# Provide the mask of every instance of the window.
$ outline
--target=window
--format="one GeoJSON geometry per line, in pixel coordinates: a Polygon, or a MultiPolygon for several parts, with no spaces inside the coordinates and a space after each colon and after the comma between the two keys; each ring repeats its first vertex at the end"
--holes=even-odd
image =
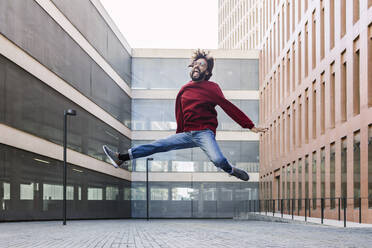
{"type": "Polygon", "coordinates": [[[298,146],[301,147],[302,141],[302,101],[301,96],[299,96],[298,101],[298,146]]]}
{"type": "Polygon", "coordinates": [[[314,140],[316,137],[317,128],[316,130],[317,123],[317,95],[316,86],[316,82],[315,80],[312,84],[312,136],[314,140]]]}
{"type": "Polygon", "coordinates": [[[146,200],[146,188],[144,187],[134,187],[136,188],[131,188],[131,199],[134,200],[146,200]]]}
{"type": "MultiPolygon", "coordinates": [[[[49,184],[43,184],[43,199],[46,200],[63,200],[63,185],[49,184]]],[[[69,200],[73,200],[74,190],[73,186],[67,186],[66,189],[66,199],[69,200]]]]}
{"type": "Polygon", "coordinates": [[[302,206],[302,161],[303,160],[299,159],[298,164],[298,199],[301,199],[299,202],[299,206],[298,207],[300,211],[302,206]]]}
{"type": "MultiPolygon", "coordinates": [[[[292,198],[295,199],[296,197],[296,187],[297,189],[296,184],[296,164],[294,160],[292,167],[292,198]]],[[[295,208],[294,206],[293,208],[295,208]]]]}
{"type": "Polygon", "coordinates": [[[340,7],[341,13],[341,38],[345,35],[346,31],[346,18],[347,20],[346,13],[346,0],[341,0],[341,9],[340,7]]]}
{"type": "Polygon", "coordinates": [[[330,204],[330,208],[333,209],[335,208],[335,181],[336,183],[335,174],[335,144],[333,141],[330,146],[330,197],[331,199],[330,204]]]}
{"type": "Polygon", "coordinates": [[[287,183],[287,199],[290,199],[291,198],[291,194],[290,185],[291,180],[290,175],[291,177],[290,173],[291,171],[290,164],[288,164],[286,169],[287,171],[286,179],[287,183]]]}
{"type": "Polygon", "coordinates": [[[340,91],[341,97],[341,119],[344,123],[347,119],[347,64],[345,56],[346,56],[346,51],[344,51],[341,55],[341,62],[342,60],[341,67],[341,93],[340,91]]]}
{"type": "MultiPolygon", "coordinates": [[[[368,28],[368,107],[372,107],[372,24],[370,24],[368,28]]],[[[372,2],[372,0],[369,1],[372,2]]]]}
{"type": "Polygon", "coordinates": [[[360,0],[353,0],[353,23],[357,22],[359,20],[360,10],[360,0]]]}
{"type": "Polygon", "coordinates": [[[354,189],[354,207],[357,208],[359,207],[359,203],[360,191],[360,185],[361,187],[360,180],[360,151],[360,131],[356,131],[355,133],[354,131],[354,136],[353,155],[353,169],[354,189]]]}
{"type": "Polygon", "coordinates": [[[360,65],[359,46],[359,37],[354,40],[354,44],[353,63],[353,109],[354,115],[356,115],[360,114],[360,65]]]}
{"type": "Polygon", "coordinates": [[[335,11],[334,4],[335,4],[334,1],[336,0],[330,0],[330,17],[329,15],[330,21],[330,48],[331,50],[334,46],[335,40],[335,18],[334,9],[335,11]]]}
{"type": "Polygon", "coordinates": [[[315,150],[312,155],[312,191],[313,205],[313,209],[316,209],[317,187],[317,154],[315,150]]]}
{"type": "Polygon", "coordinates": [[[131,200],[131,188],[127,187],[125,187],[123,191],[123,199],[127,201],[131,200]]]}
{"type": "Polygon", "coordinates": [[[108,186],[106,188],[106,200],[119,200],[119,191],[118,187],[108,186]]]}
{"type": "Polygon", "coordinates": [[[335,126],[335,77],[334,66],[334,62],[332,62],[330,70],[331,73],[330,78],[330,124],[333,129],[335,126]]]}
{"type": "Polygon", "coordinates": [[[103,200],[103,189],[101,188],[92,187],[88,187],[88,200],[103,200]]]}
{"type": "Polygon", "coordinates": [[[370,124],[368,128],[368,203],[369,208],[372,208],[372,124],[370,124]]]}
{"type": "Polygon", "coordinates": [[[31,184],[20,184],[20,200],[33,200],[34,198],[34,183],[29,183],[31,184]]]}
{"type": "Polygon", "coordinates": [[[321,114],[321,134],[324,134],[325,130],[325,86],[324,75],[324,71],[321,75],[321,102],[320,106],[321,114]]]}
{"type": "Polygon", "coordinates": [[[285,199],[286,198],[285,191],[286,193],[285,188],[285,184],[286,180],[285,176],[286,174],[285,167],[282,167],[282,172],[281,170],[282,174],[281,176],[282,180],[282,192],[281,192],[282,194],[281,199],[285,199]]]}
{"type": "Polygon", "coordinates": [[[306,155],[305,160],[305,199],[309,199],[309,189],[310,187],[309,182],[310,184],[309,177],[309,155],[306,155]]]}
{"type": "Polygon", "coordinates": [[[291,79],[290,70],[291,60],[289,52],[291,51],[288,51],[287,54],[287,61],[286,70],[287,68],[286,75],[286,79],[287,83],[286,88],[287,97],[289,96],[290,90],[291,79]]]}
{"type": "Polygon", "coordinates": [[[308,75],[308,48],[309,50],[308,41],[308,23],[306,23],[305,26],[305,57],[304,55],[305,59],[305,77],[309,76],[308,75]]]}
{"type": "Polygon", "coordinates": [[[321,197],[324,198],[325,198],[325,147],[324,147],[322,148],[321,149],[321,162],[320,167],[321,165],[320,169],[321,175],[321,197]]]}
{"type": "Polygon", "coordinates": [[[325,27],[324,21],[325,23],[324,18],[325,20],[324,15],[325,15],[324,2],[325,1],[321,0],[320,3],[321,7],[320,14],[320,36],[321,34],[320,41],[320,51],[321,61],[324,57],[325,35],[324,25],[325,27]]]}
{"type": "Polygon", "coordinates": [[[152,187],[150,190],[150,199],[153,200],[168,200],[168,188],[162,188],[152,187]]]}
{"type": "MultiPolygon", "coordinates": [[[[186,201],[192,200],[193,190],[192,188],[182,187],[178,187],[176,188],[172,188],[172,200],[178,200],[176,201],[184,200],[188,200],[186,201]]],[[[229,201],[233,200],[232,195],[232,190],[226,189],[221,189],[221,194],[222,200],[229,201]]]]}
{"type": "Polygon", "coordinates": [[[3,193],[2,200],[10,200],[10,183],[3,182],[3,193]]]}
{"type": "Polygon", "coordinates": [[[298,76],[299,84],[301,84],[302,78],[302,48],[301,33],[299,33],[298,38],[298,61],[297,65],[298,71],[298,76]]]}
{"type": "Polygon", "coordinates": [[[308,89],[306,89],[305,92],[305,142],[308,143],[309,139],[309,100],[308,89]]]}
{"type": "Polygon", "coordinates": [[[347,137],[343,137],[341,140],[341,197],[346,198],[347,196],[347,137]]]}
{"type": "Polygon", "coordinates": [[[317,42],[316,44],[317,39],[316,34],[317,36],[316,23],[316,12],[314,11],[312,15],[312,45],[311,50],[312,48],[312,68],[314,69],[316,66],[316,54],[317,42]]]}
{"type": "Polygon", "coordinates": [[[292,150],[295,150],[296,146],[296,110],[295,106],[296,104],[294,101],[292,104],[292,128],[291,126],[292,132],[292,150]]]}

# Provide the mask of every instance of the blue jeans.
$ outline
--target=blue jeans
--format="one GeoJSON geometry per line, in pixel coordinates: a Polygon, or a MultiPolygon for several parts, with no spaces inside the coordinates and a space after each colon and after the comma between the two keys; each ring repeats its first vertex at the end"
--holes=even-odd
{"type": "Polygon", "coordinates": [[[164,152],[180,149],[199,147],[204,151],[210,160],[216,167],[220,168],[226,172],[231,174],[232,167],[227,160],[223,155],[216,141],[214,132],[208,129],[204,130],[178,133],[165,138],[161,139],[149,144],[141,145],[132,148],[128,150],[129,155],[132,160],[135,159],[151,155],[155,153],[164,152]]]}

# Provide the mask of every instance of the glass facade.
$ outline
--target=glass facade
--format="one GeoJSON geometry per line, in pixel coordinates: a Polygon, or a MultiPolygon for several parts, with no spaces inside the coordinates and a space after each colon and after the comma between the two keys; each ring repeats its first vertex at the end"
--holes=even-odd
{"type": "MultiPolygon", "coordinates": [[[[189,181],[191,182],[149,182],[150,193],[149,212],[150,218],[228,218],[234,216],[234,205],[241,201],[254,199],[258,199],[258,183],[250,182],[233,183],[225,182],[209,182],[211,183],[189,181]]],[[[146,217],[146,186],[145,182],[132,182],[132,218],[142,218],[146,217]]]]}
{"type": "Polygon", "coordinates": [[[114,33],[90,1],[60,0],[51,0],[63,13],[69,20],[75,26],[97,51],[125,81],[130,87],[131,79],[131,56],[121,43],[114,33]],[[101,35],[97,35],[98,32],[101,35]]]}
{"type": "MultiPolygon", "coordinates": [[[[23,1],[19,0],[11,1],[7,0],[0,2],[0,33],[2,34],[54,73],[106,111],[125,125],[130,127],[131,107],[131,99],[82,48],[34,1],[23,1]]],[[[115,54],[115,58],[110,59],[122,72],[124,78],[130,75],[130,67],[126,66],[119,61],[128,61],[128,55],[124,55],[118,46],[111,43],[103,46],[107,47],[107,54],[115,54]]],[[[96,26],[92,26],[91,19],[97,19],[97,16],[88,16],[89,24],[94,32],[94,38],[98,37],[96,26]]],[[[75,3],[69,6],[73,9],[80,5],[75,3]]],[[[79,14],[80,19],[85,15],[79,14]]],[[[90,2],[88,1],[78,1],[81,2],[90,2]]]]}
{"type": "MultiPolygon", "coordinates": [[[[132,130],[150,130],[154,131],[159,130],[176,130],[177,126],[174,112],[175,100],[166,100],[144,99],[132,99],[132,130]]],[[[231,102],[239,108],[256,124],[258,124],[259,116],[259,100],[231,100],[231,102]]],[[[234,121],[217,105],[218,122],[219,124],[217,130],[234,131],[244,131],[241,126],[234,121]]]]}
{"type": "MultiPolygon", "coordinates": [[[[190,64],[190,59],[184,58],[132,58],[132,89],[179,89],[186,83],[190,81],[188,65],[190,64]]],[[[220,59],[216,58],[213,73],[213,74],[210,80],[219,84],[222,90],[258,90],[259,85],[258,83],[259,77],[258,70],[259,64],[257,59],[220,59]]]]}
{"type": "Polygon", "coordinates": [[[130,140],[107,124],[92,115],[82,108],[54,90],[39,80],[10,61],[0,56],[1,67],[6,74],[6,78],[0,78],[1,92],[4,96],[4,100],[0,102],[3,115],[0,122],[15,128],[37,136],[57,144],[62,145],[63,141],[63,114],[65,109],[73,108],[77,111],[77,118],[69,118],[69,130],[68,147],[76,151],[101,160],[107,160],[102,150],[102,145],[107,144],[112,147],[119,150],[124,150],[130,148],[130,140]]]}
{"type": "MultiPolygon", "coordinates": [[[[154,160],[150,162],[149,170],[155,172],[216,172],[221,170],[214,165],[200,148],[196,146],[196,148],[177,150],[150,155],[154,160]]],[[[221,150],[224,155],[231,164],[244,169],[250,172],[259,172],[259,141],[218,141],[221,150]]],[[[146,158],[141,158],[132,161],[132,171],[146,171],[146,158]]],[[[153,141],[147,141],[133,140],[131,145],[135,146],[152,142],[153,141]]]]}
{"type": "MultiPolygon", "coordinates": [[[[63,185],[63,162],[12,147],[0,144],[0,221],[17,220],[30,220],[61,219],[62,215],[63,185]]],[[[84,168],[68,164],[67,177],[67,219],[73,219],[106,218],[131,218],[131,207],[130,200],[124,198],[123,192],[131,187],[131,182],[110,176],[84,168]]]]}

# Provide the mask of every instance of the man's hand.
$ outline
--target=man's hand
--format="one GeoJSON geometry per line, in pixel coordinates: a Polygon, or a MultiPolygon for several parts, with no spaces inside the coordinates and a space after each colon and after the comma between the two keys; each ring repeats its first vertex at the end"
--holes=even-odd
{"type": "Polygon", "coordinates": [[[257,133],[262,132],[263,133],[267,131],[268,129],[268,128],[254,127],[251,129],[250,129],[252,132],[257,133]]]}

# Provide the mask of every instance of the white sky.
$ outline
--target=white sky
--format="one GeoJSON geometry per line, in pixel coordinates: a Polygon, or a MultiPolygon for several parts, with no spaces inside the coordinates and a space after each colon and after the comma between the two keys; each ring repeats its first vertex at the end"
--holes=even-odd
{"type": "Polygon", "coordinates": [[[218,44],[218,0],[100,0],[103,5],[122,33],[132,48],[195,48],[216,49],[218,44]]]}

